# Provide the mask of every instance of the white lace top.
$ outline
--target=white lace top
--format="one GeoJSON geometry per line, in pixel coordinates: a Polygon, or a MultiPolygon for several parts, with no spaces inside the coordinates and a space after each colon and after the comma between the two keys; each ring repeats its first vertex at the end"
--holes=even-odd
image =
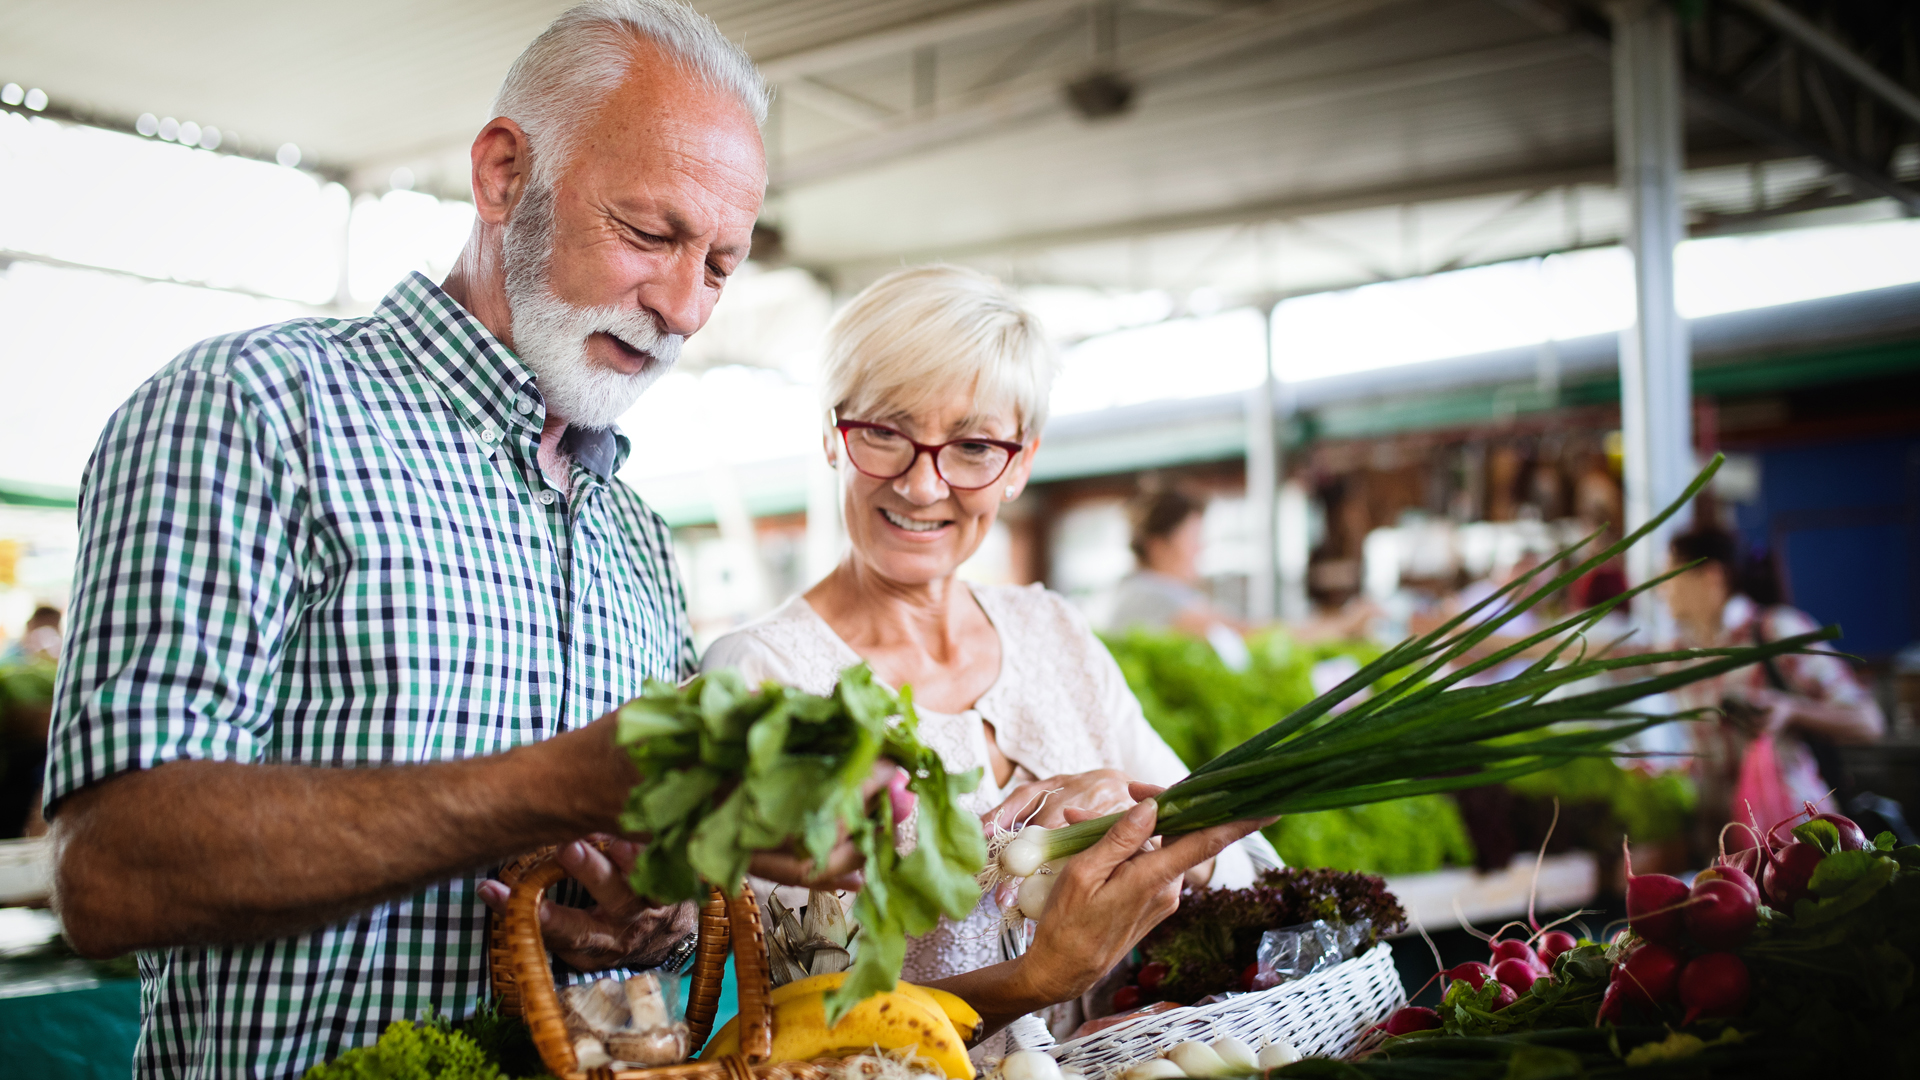
{"type": "MultiPolygon", "coordinates": [[[[992,723],[998,747],[1017,766],[1009,788],[1025,780],[1111,768],[1142,782],[1169,785],[1187,775],[1183,763],[1147,723],[1116,662],[1071,603],[1039,586],[973,586],[969,586],[1000,636],[1002,661],[998,678],[969,711],[953,715],[919,709],[922,737],[954,772],[983,767],[983,784],[961,802],[970,811],[982,814],[999,804],[1004,790],[994,782],[983,721],[992,723]]],[[[737,668],[749,681],[774,680],[816,694],[830,693],[841,671],[863,659],[798,595],[773,612],[714,641],[703,658],[702,669],[737,668]]],[[[1000,962],[1000,914],[990,897],[963,923],[947,922],[910,943],[902,977],[914,983],[928,982],[1000,962]]],[[[1245,887],[1261,869],[1280,864],[1270,845],[1257,832],[1217,856],[1210,884],[1217,888],[1245,887]]]]}

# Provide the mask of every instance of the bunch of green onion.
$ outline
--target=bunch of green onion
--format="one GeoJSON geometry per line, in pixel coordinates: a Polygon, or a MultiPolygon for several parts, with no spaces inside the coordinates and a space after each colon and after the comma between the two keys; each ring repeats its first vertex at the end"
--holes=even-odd
{"type": "MultiPolygon", "coordinates": [[[[1534,584],[1550,568],[1567,563],[1600,533],[1584,538],[1428,634],[1402,642],[1329,691],[1242,744],[1203,764],[1158,797],[1158,831],[1169,838],[1237,820],[1332,809],[1493,784],[1586,756],[1615,755],[1614,744],[1654,725],[1698,717],[1702,710],[1663,714],[1627,710],[1633,702],[1840,635],[1836,626],[1755,646],[1587,656],[1584,635],[1612,610],[1691,566],[1680,567],[1473,661],[1462,659],[1502,627],[1656,530],[1705,486],[1724,459],[1717,455],[1676,501],[1631,534],[1541,584],[1534,584]],[[1603,673],[1675,664],[1685,665],[1621,685],[1551,699],[1552,692],[1603,673]],[[1551,641],[1547,653],[1512,678],[1482,686],[1463,683],[1551,641]],[[1582,648],[1562,662],[1577,642],[1582,648]]],[[[986,868],[984,884],[1044,875],[1058,861],[1092,846],[1122,815],[1115,814],[1055,829],[1030,827],[996,837],[997,858],[986,868]]],[[[1033,880],[1022,882],[1020,908],[1036,915],[1047,891],[1033,880]]]]}

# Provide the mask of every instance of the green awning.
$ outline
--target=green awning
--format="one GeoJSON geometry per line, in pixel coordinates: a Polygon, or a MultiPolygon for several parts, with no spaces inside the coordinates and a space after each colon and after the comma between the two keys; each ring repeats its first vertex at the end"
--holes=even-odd
{"type": "Polygon", "coordinates": [[[64,509],[76,509],[78,501],[78,489],[55,485],[38,484],[21,481],[0,479],[0,505],[13,506],[64,509]]]}

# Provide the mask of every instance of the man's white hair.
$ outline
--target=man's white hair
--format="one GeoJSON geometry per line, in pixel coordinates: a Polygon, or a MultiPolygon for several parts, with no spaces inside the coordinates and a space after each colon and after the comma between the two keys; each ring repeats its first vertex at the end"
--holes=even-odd
{"type": "Polygon", "coordinates": [[[770,94],[765,82],[745,51],[726,37],[709,18],[674,0],[588,0],[562,13],[514,61],[493,104],[493,116],[511,118],[525,133],[531,145],[533,178],[551,184],[556,170],[568,160],[577,137],[607,97],[629,76],[639,43],[650,42],[713,90],[733,94],[759,124],[765,122],[770,94]]]}
{"type": "Polygon", "coordinates": [[[1002,410],[1010,412],[1022,442],[1037,437],[1045,423],[1056,361],[1038,320],[1000,281],[977,271],[945,264],[898,269],[868,286],[836,315],[825,334],[821,397],[828,425],[834,417],[881,421],[939,403],[970,396],[976,415],[1002,410]]]}

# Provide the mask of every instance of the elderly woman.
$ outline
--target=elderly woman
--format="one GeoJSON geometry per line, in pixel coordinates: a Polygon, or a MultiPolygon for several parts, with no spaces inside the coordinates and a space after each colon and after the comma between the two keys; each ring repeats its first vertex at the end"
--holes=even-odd
{"type": "MultiPolygon", "coordinates": [[[[1040,586],[970,586],[955,575],[991,529],[1001,504],[1018,496],[1031,472],[1050,388],[1051,360],[1035,320],[996,281],[960,268],[928,267],[898,271],[865,290],[842,311],[828,331],[824,374],[825,452],[840,473],[850,551],[834,572],[766,617],[715,641],[702,664],[825,694],[844,668],[865,660],[884,683],[912,688],[923,737],[955,771],[982,767],[984,778],[967,806],[990,822],[1030,821],[1050,827],[1129,807],[1186,775],[1180,760],[1148,726],[1118,667],[1073,606],[1040,586]]],[[[904,978],[961,992],[996,1024],[1078,997],[1122,958],[1144,932],[1172,910],[1181,878],[1198,886],[1241,887],[1278,858],[1247,822],[1126,859],[1080,856],[1054,892],[1048,914],[1023,957],[1003,957],[998,909],[990,897],[965,923],[943,925],[910,945],[904,978]]],[[[1135,824],[1149,832],[1150,806],[1140,806],[1135,824]]]]}

